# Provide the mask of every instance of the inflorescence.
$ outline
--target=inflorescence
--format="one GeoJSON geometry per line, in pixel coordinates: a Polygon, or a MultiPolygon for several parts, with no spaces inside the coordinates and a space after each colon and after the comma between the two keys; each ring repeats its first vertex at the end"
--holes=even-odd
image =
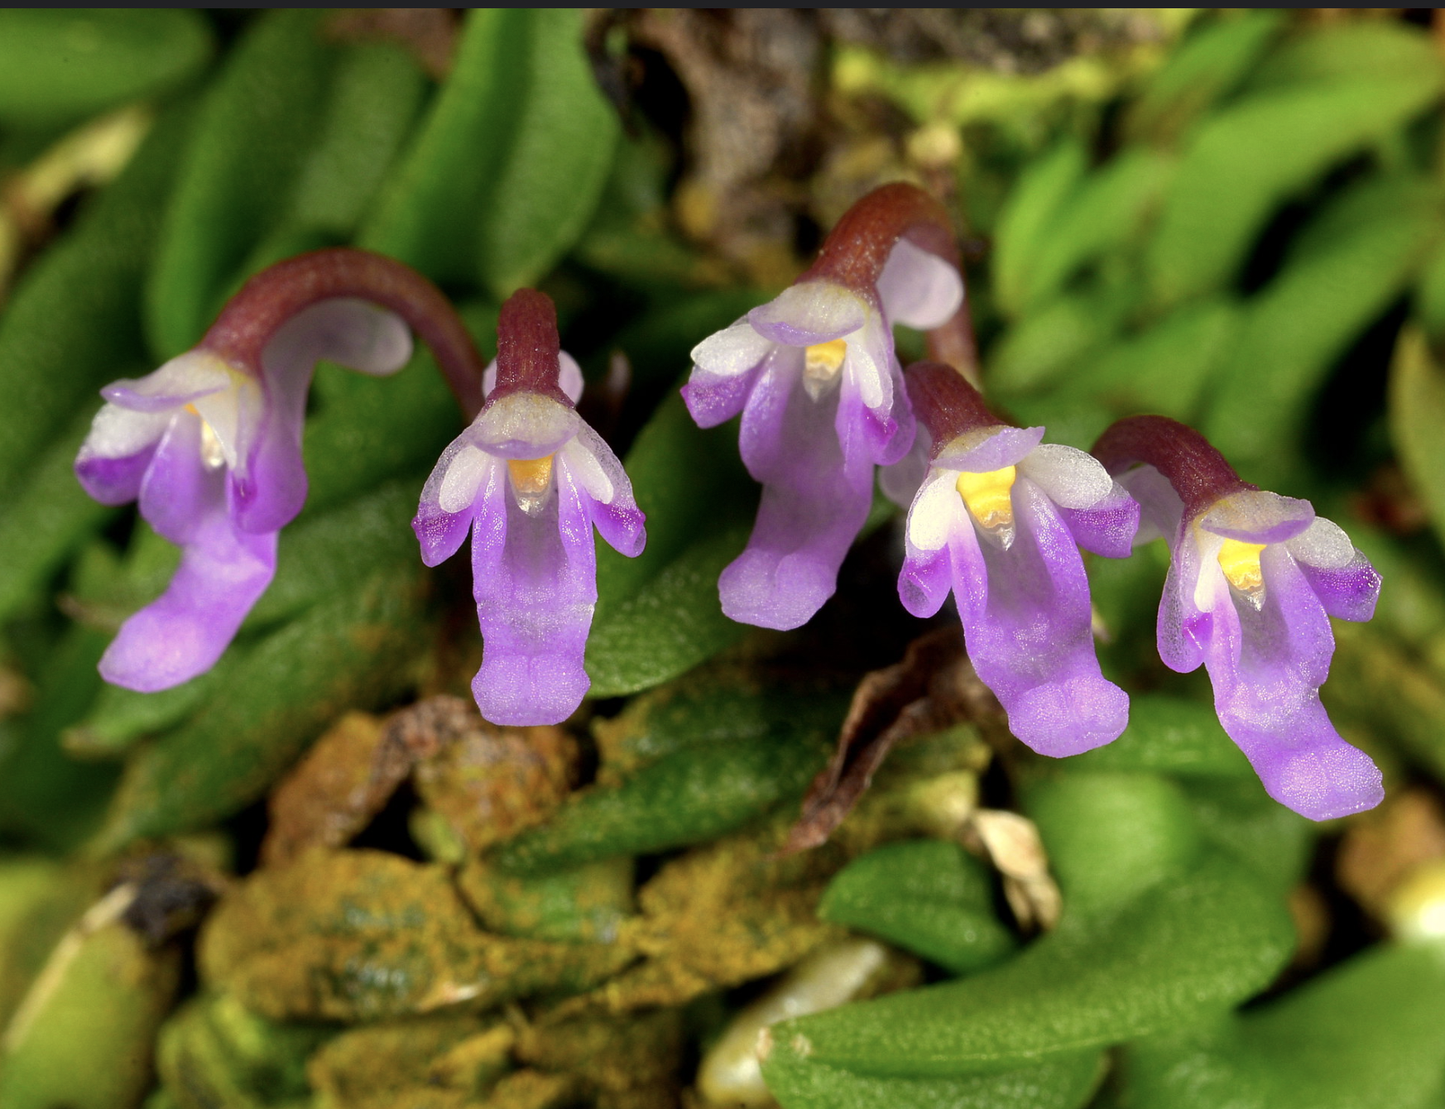
{"type": "MultiPolygon", "coordinates": [[[[1089,588],[1080,549],[1116,559],[1161,536],[1172,553],[1157,626],[1160,658],[1180,673],[1207,667],[1220,721],[1276,800],[1317,821],[1367,809],[1382,800],[1380,771],[1336,732],[1318,698],[1334,650],[1329,618],[1369,620],[1381,579],[1340,528],[1302,502],[1248,485],[1198,432],[1161,416],[1126,417],[1103,433],[1092,453],[1044,441],[1045,428],[1019,428],[993,414],[980,393],[959,256],[945,212],[917,187],[894,183],[865,196],[837,223],[812,267],[779,296],[697,345],[683,399],[702,428],[740,416],[739,451],[763,494],[747,549],[719,577],[721,609],[735,621],[784,630],[805,624],[835,591],[839,567],[869,514],[875,483],[908,511],[898,596],[911,614],[931,617],[953,593],[973,668],[1006,710],[1012,733],[1042,755],[1066,757],[1113,741],[1128,725],[1128,695],[1102,675],[1093,644],[1089,588]],[[903,369],[894,349],[894,324],[925,331],[930,359],[903,369]]],[[[560,349],[554,306],[542,292],[520,289],[501,308],[497,360],[486,368],[447,298],[407,266],[365,251],[332,248],[293,258],[258,274],[232,299],[198,345],[142,379],[113,382],[75,465],[90,495],[109,505],[138,500],[141,517],[183,550],[180,565],[164,595],[129,618],[99,664],[108,682],[145,693],[179,685],[215,664],[274,575],[278,531],[298,515],[307,494],[300,440],[311,374],[322,357],[373,376],[396,373],[410,358],[413,331],[429,345],[470,425],[444,450],[424,488],[413,527],[428,567],[451,557],[471,533],[473,587],[485,652],[472,688],[482,714],[495,724],[557,724],[578,708],[590,685],[582,660],[597,596],[594,531],[625,556],[644,548],[644,520],[620,460],[575,410],[584,383],[576,362],[560,349]]]]}

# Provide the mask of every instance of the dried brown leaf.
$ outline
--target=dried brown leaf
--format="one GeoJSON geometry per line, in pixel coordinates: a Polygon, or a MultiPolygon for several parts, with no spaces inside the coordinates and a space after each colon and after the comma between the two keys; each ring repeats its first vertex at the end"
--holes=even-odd
{"type": "Polygon", "coordinates": [[[953,626],[932,631],[911,642],[901,663],[866,674],[856,690],[829,765],[816,777],[804,799],[800,819],[795,823],[783,848],[785,854],[812,848],[826,841],[869,787],[872,777],[896,742],[941,731],[958,724],[997,716],[1000,710],[967,661],[961,630],[953,626]]]}

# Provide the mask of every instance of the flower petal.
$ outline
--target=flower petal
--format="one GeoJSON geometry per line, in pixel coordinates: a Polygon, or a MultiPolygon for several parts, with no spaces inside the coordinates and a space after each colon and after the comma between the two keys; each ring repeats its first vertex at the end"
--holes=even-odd
{"type": "Polygon", "coordinates": [[[960,522],[967,523],[965,507],[956,487],[958,478],[957,471],[934,467],[919,489],[909,510],[906,525],[907,542],[920,551],[938,550],[946,546],[960,522]]]}
{"type": "Polygon", "coordinates": [[[610,448],[591,427],[583,423],[576,438],[566,445],[558,455],[559,480],[565,479],[572,482],[585,503],[589,505],[592,519],[602,537],[618,552],[633,558],[642,551],[646,538],[643,514],[637,507],[629,480],[622,465],[610,448]]]}
{"type": "Polygon", "coordinates": [[[183,546],[180,565],[162,597],[128,618],[100,661],[100,671],[106,682],[140,692],[153,692],[176,686],[212,668],[232,640],[243,620],[275,575],[277,533],[253,534],[236,530],[222,506],[217,502],[191,530],[191,541],[183,546]]]}
{"type": "Polygon", "coordinates": [[[1135,547],[1162,537],[1173,547],[1182,524],[1184,509],[1182,500],[1162,473],[1153,466],[1143,465],[1128,470],[1117,476],[1118,483],[1140,505],[1140,528],[1134,539],[1135,547]]]}
{"type": "Polygon", "coordinates": [[[140,412],[164,412],[192,403],[202,397],[232,387],[234,371],[219,357],[203,349],[192,349],[167,362],[150,374],[138,379],[121,379],[100,390],[106,400],[120,407],[140,412]]]}
{"type": "Polygon", "coordinates": [[[753,329],[763,338],[789,346],[804,347],[843,338],[863,328],[870,313],[877,314],[863,297],[849,289],[828,281],[814,280],[791,285],[772,301],[749,312],[747,318],[753,329]]]}
{"type": "Polygon", "coordinates": [[[263,354],[263,361],[308,378],[316,361],[323,358],[358,372],[372,376],[388,376],[402,369],[412,357],[413,342],[410,330],[401,317],[368,301],[355,298],[332,298],[312,305],[293,316],[274,333],[263,354]]]}
{"type": "Polygon", "coordinates": [[[954,316],[964,299],[964,284],[958,269],[941,258],[916,246],[906,239],[900,239],[891,252],[877,283],[877,288],[884,313],[889,321],[922,330],[938,327],[954,316]]]}
{"type": "Polygon", "coordinates": [[[922,422],[917,422],[914,441],[908,452],[895,463],[883,467],[879,472],[879,484],[881,491],[898,507],[908,508],[922,485],[928,470],[932,444],[931,436],[922,422]]]}
{"type": "Polygon", "coordinates": [[[582,421],[574,409],[541,394],[530,392],[515,392],[488,403],[465,433],[476,446],[497,457],[512,459],[535,459],[554,453],[576,434],[582,421]]]}
{"type": "Polygon", "coordinates": [[[929,618],[938,612],[953,586],[950,557],[946,550],[923,551],[909,546],[899,575],[898,590],[901,603],[910,614],[922,619],[929,618]]]}
{"type": "Polygon", "coordinates": [[[801,351],[779,348],[769,359],[744,415],[739,445],[750,473],[764,486],[758,514],[747,548],[721,575],[718,587],[724,613],[734,620],[779,629],[795,628],[806,622],[835,590],[838,568],[867,516],[872,496],[872,464],[864,460],[845,460],[834,425],[839,389],[815,401],[803,386],[801,351]]]}
{"type": "Polygon", "coordinates": [[[139,512],[160,535],[181,546],[190,542],[207,515],[224,510],[226,473],[223,466],[208,467],[202,459],[202,420],[194,414],[183,411],[175,414],[156,449],[139,489],[139,512]]]}
{"type": "Polygon", "coordinates": [[[1214,630],[1205,657],[1222,726],[1250,759],[1271,797],[1313,820],[1325,820],[1370,808],[1382,800],[1381,774],[1368,757],[1339,738],[1320,702],[1318,691],[1327,674],[1334,643],[1327,617],[1309,582],[1284,548],[1273,545],[1260,554],[1266,594],[1259,610],[1222,595],[1215,610],[1214,630]]]}
{"type": "Polygon", "coordinates": [[[475,504],[482,492],[494,478],[493,471],[506,468],[473,445],[464,433],[452,441],[440,457],[424,487],[412,526],[420,545],[423,562],[429,566],[436,566],[454,554],[466,538],[475,514],[475,504]]]}
{"type": "Polygon", "coordinates": [[[1313,507],[1308,501],[1285,497],[1263,490],[1247,490],[1223,497],[1212,505],[1199,519],[1200,526],[1213,534],[1246,542],[1267,544],[1285,541],[1306,531],[1315,518],[1313,507]]]}
{"type": "Polygon", "coordinates": [[[1045,431],[1043,427],[1021,428],[1004,425],[963,435],[943,447],[934,460],[935,465],[959,471],[984,473],[1020,463],[1039,446],[1045,431]]]}
{"type": "Polygon", "coordinates": [[[137,412],[106,403],[96,415],[91,430],[79,451],[75,465],[76,478],[90,496],[103,504],[120,505],[137,498],[144,475],[158,444],[174,417],[173,411],[137,412]]]}
{"type": "Polygon", "coordinates": [[[473,541],[474,594],[484,641],[483,662],[472,689],[484,718],[501,725],[559,724],[577,708],[590,684],[582,663],[596,597],[594,545],[588,511],[570,482],[554,483],[555,492],[535,517],[520,510],[507,484],[505,469],[497,466],[479,502],[473,541]]]}
{"type": "Polygon", "coordinates": [[[1093,646],[1088,585],[1077,546],[1048,498],[1029,481],[1014,485],[1016,537],[1007,550],[992,542],[951,543],[955,585],[969,656],[981,680],[994,692],[1008,713],[1011,732],[1035,750],[1055,758],[1075,754],[1114,740],[1127,725],[1128,701],[1123,691],[1103,678],[1093,646]],[[986,590],[976,589],[981,562],[987,579],[986,590]]]}
{"type": "Polygon", "coordinates": [[[1110,558],[1125,558],[1131,554],[1140,521],[1140,505],[1115,483],[1112,493],[1090,508],[1084,509],[1059,508],[1059,513],[1079,546],[1094,553],[1110,558]]]}

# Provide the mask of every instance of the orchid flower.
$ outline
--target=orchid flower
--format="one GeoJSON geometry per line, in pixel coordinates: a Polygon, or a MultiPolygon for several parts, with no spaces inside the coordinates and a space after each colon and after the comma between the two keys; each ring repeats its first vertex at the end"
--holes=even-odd
{"type": "Polygon", "coordinates": [[[1203,663],[1211,677],[1220,724],[1250,760],[1271,797],[1307,817],[1320,821],[1372,808],[1383,799],[1381,773],[1368,756],[1341,739],[1320,702],[1319,689],[1327,676],[1334,645],[1329,616],[1358,622],[1371,619],[1381,578],[1335,523],[1316,515],[1309,502],[1277,495],[1242,481],[1221,455],[1196,431],[1165,417],[1141,416],[1117,421],[1100,439],[1093,452],[1142,504],[1146,526],[1140,541],[1163,535],[1171,548],[1171,563],[1159,612],[1157,636],[1161,659],[1173,670],[1189,673],[1203,663]]]}
{"type": "Polygon", "coordinates": [[[952,590],[963,625],[967,652],[975,670],[1006,710],[1012,733],[1041,754],[1058,757],[1080,753],[1118,738],[1128,722],[1126,693],[1102,676],[1092,640],[1089,588],[1079,547],[1110,557],[1127,557],[1139,522],[1139,507],[1092,456],[1071,447],[1041,442],[1045,429],[1008,426],[988,411],[977,391],[952,367],[920,362],[909,368],[906,383],[916,411],[933,444],[927,472],[911,503],[905,527],[905,559],[898,586],[903,605],[917,617],[933,616],[952,590]]]}
{"type": "Polygon", "coordinates": [[[635,557],[645,544],[644,517],[636,505],[629,480],[612,450],[574,411],[583,380],[575,362],[559,349],[555,309],[545,294],[523,288],[502,305],[498,331],[499,352],[485,404],[473,423],[445,449],[425,486],[414,525],[425,563],[432,567],[454,554],[471,530],[474,592],[483,639],[483,661],[471,687],[484,718],[499,725],[554,724],[566,719],[577,708],[590,685],[582,663],[597,594],[593,526],[618,552],[635,557]]]}
{"type": "Polygon", "coordinates": [[[416,272],[379,255],[339,248],[289,259],[256,276],[231,300],[198,345],[140,379],[116,381],[101,391],[105,401],[74,465],[78,479],[92,498],[114,506],[138,499],[141,515],[158,533],[183,548],[179,568],[162,596],[127,619],[99,663],[106,681],[145,693],[170,688],[206,671],[216,662],[275,573],[278,531],[299,513],[307,492],[300,445],[306,397],[315,363],[322,357],[375,376],[393,373],[406,363],[413,347],[408,322],[428,340],[465,408],[480,404],[480,362],[464,329],[442,294],[416,272]]]}
{"type": "Polygon", "coordinates": [[[816,263],[795,284],[730,327],[706,339],[693,350],[694,369],[682,394],[696,423],[711,427],[741,412],[740,451],[751,475],[764,486],[758,515],[746,549],[719,577],[722,610],[733,620],[778,629],[798,628],[834,593],[839,566],[867,517],[872,498],[874,465],[893,463],[913,445],[914,420],[904,393],[891,330],[895,322],[927,330],[952,325],[950,347],[938,356],[961,360],[972,355],[963,306],[963,285],[946,217],[937,204],[914,186],[900,184],[881,187],[855,205],[830,234],[816,263]]]}

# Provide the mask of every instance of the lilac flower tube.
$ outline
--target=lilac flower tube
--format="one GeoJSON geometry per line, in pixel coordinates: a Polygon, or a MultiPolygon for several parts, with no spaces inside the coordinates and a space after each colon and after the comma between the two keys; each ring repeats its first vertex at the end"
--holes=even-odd
{"type": "Polygon", "coordinates": [[[783,294],[698,345],[693,351],[694,369],[681,393],[698,425],[712,427],[741,412],[740,453],[752,476],[763,485],[761,504],[747,548],[722,574],[718,586],[723,611],[733,620],[783,630],[804,624],[835,591],[838,568],[866,518],[872,497],[874,465],[895,462],[914,442],[914,422],[902,385],[891,329],[894,322],[929,330],[967,319],[962,310],[963,286],[946,219],[934,201],[912,186],[894,185],[875,191],[852,208],[829,237],[816,264],[783,294]]]}
{"type": "Polygon", "coordinates": [[[316,361],[324,357],[368,374],[392,374],[407,362],[413,347],[407,321],[428,339],[465,406],[479,403],[480,364],[468,337],[443,296],[423,278],[398,263],[359,250],[325,250],[280,263],[254,278],[232,300],[199,344],[142,379],[117,381],[101,391],[106,400],[76,460],[76,475],[89,494],[106,505],[138,500],[141,515],[158,533],[182,547],[180,567],[162,596],[127,620],[99,663],[106,681],[145,693],[170,688],[206,671],[216,662],[274,575],[278,531],[299,513],[307,493],[300,444],[307,392],[316,361]]]}
{"type": "Polygon", "coordinates": [[[619,552],[635,557],[645,544],[644,520],[619,459],[574,410],[583,380],[575,362],[560,351],[554,306],[544,294],[523,288],[504,303],[499,323],[499,350],[492,387],[475,422],[443,452],[424,489],[414,526],[426,564],[433,567],[456,552],[471,530],[474,592],[484,644],[483,663],[472,684],[477,703],[485,719],[501,725],[553,724],[562,721],[578,707],[590,684],[582,663],[596,599],[594,528],[619,552]]]}
{"type": "Polygon", "coordinates": [[[1338,526],[1316,515],[1310,503],[1264,491],[1241,480],[1220,454],[1195,430],[1163,417],[1144,416],[1121,420],[1104,433],[1093,451],[1142,504],[1146,526],[1140,540],[1162,535],[1171,546],[1171,565],[1159,611],[1158,644],[1162,660],[1175,671],[1189,672],[1204,664],[1212,681],[1220,723],[1249,759],[1272,798],[1307,817],[1321,821],[1371,808],[1383,800],[1381,774],[1369,757],[1340,738],[1318,698],[1335,647],[1328,617],[1364,621],[1373,615],[1381,578],[1338,526]]]}
{"type": "Polygon", "coordinates": [[[1038,752],[1055,758],[1079,753],[1117,739],[1128,722],[1128,700],[1123,691],[1102,676],[1093,645],[1089,591],[1079,547],[1110,557],[1127,557],[1139,522],[1139,507],[1090,455],[1066,446],[1040,443],[1045,429],[1004,425],[988,411],[978,393],[951,367],[922,362],[909,368],[906,382],[916,411],[934,444],[926,474],[912,502],[907,519],[905,560],[899,580],[900,599],[919,618],[936,614],[951,590],[957,601],[970,662],[1007,711],[1011,732],[1038,752]]]}

